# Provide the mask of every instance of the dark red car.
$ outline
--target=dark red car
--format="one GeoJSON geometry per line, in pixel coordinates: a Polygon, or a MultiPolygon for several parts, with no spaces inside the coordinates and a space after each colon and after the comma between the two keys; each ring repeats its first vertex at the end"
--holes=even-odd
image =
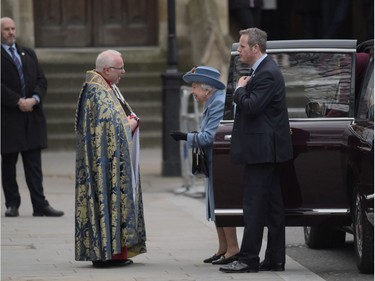
{"type": "MultiPolygon", "coordinates": [[[[285,78],[289,118],[295,158],[282,166],[282,185],[287,226],[304,226],[306,244],[313,249],[343,245],[346,231],[354,230],[359,268],[361,272],[372,272],[374,267],[373,250],[373,209],[374,181],[373,126],[374,122],[373,107],[373,56],[370,48],[365,48],[359,55],[355,40],[292,40],[288,41],[268,41],[267,52],[278,64],[285,78]]],[[[227,87],[225,113],[216,135],[213,150],[213,173],[216,221],[219,226],[243,226],[242,207],[242,167],[232,165],[229,154],[234,109],[233,102],[233,92],[240,77],[249,73],[249,66],[240,62],[237,50],[238,42],[232,45],[227,87]]]]}

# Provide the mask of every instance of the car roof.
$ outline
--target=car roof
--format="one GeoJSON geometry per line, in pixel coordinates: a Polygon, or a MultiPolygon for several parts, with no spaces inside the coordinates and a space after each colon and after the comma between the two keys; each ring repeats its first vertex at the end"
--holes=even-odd
{"type": "MultiPolygon", "coordinates": [[[[267,42],[267,52],[284,51],[290,52],[297,51],[323,51],[331,52],[335,51],[342,52],[355,52],[356,50],[357,40],[341,39],[319,39],[317,40],[276,40],[267,42]]],[[[237,42],[232,44],[231,53],[238,53],[237,50],[239,43],[237,42]]]]}

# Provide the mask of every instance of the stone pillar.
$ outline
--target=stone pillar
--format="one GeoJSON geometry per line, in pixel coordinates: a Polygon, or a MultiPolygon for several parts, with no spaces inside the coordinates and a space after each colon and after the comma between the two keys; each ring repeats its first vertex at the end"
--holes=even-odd
{"type": "Polygon", "coordinates": [[[17,35],[17,42],[23,45],[30,47],[34,47],[35,45],[34,27],[33,10],[33,0],[2,0],[1,5],[1,17],[9,17],[13,19],[16,23],[17,35]]]}

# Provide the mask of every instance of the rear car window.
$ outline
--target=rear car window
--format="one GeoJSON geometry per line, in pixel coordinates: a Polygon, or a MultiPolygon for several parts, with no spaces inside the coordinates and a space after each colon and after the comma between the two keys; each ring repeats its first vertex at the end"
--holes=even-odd
{"type": "MultiPolygon", "coordinates": [[[[353,59],[353,54],[348,53],[316,52],[299,52],[277,53],[267,53],[272,57],[279,66],[284,76],[286,88],[287,99],[289,118],[323,118],[346,117],[353,117],[352,105],[354,101],[354,93],[352,77],[353,59]]],[[[233,119],[233,100],[232,96],[239,78],[244,75],[248,75],[250,69],[248,65],[241,63],[238,54],[232,56],[231,61],[227,89],[227,99],[224,119],[228,120],[233,119]]]]}
{"type": "Polygon", "coordinates": [[[374,61],[372,60],[368,68],[367,74],[364,80],[363,87],[361,90],[361,99],[359,103],[358,116],[359,119],[367,119],[372,122],[374,122],[374,61]]]}

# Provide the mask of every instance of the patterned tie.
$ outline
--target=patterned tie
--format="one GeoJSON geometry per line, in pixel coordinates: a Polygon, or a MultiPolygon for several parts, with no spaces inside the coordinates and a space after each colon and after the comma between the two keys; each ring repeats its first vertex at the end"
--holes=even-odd
{"type": "Polygon", "coordinates": [[[22,93],[25,98],[25,83],[24,76],[21,63],[19,59],[16,57],[15,53],[15,49],[12,47],[10,47],[9,50],[11,52],[12,56],[12,58],[17,68],[19,75],[21,83],[22,93]]]}

